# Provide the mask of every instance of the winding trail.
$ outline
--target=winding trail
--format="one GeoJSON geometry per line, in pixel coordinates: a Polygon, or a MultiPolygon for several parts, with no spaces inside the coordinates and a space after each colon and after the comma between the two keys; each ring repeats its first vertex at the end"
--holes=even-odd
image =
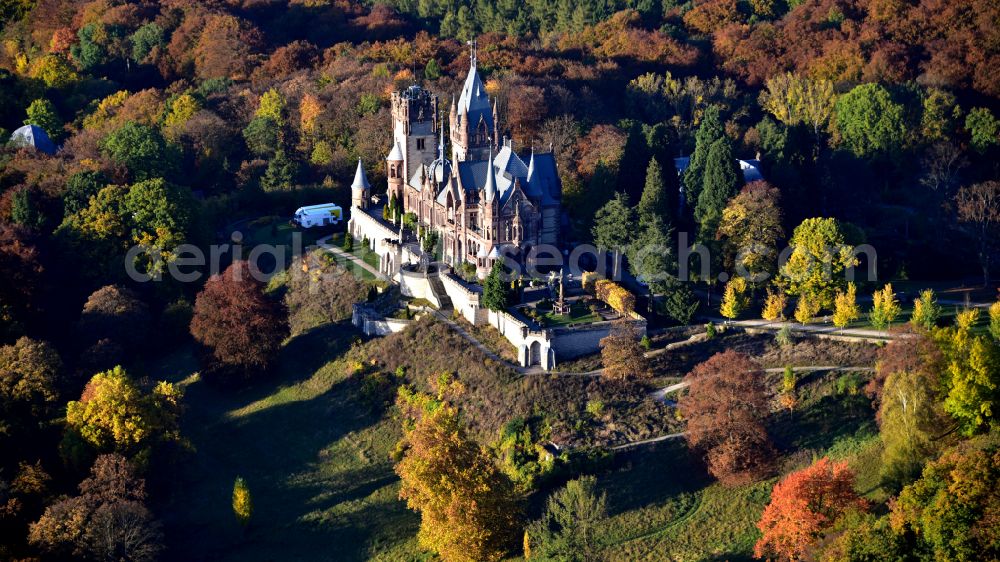
{"type": "MultiPolygon", "coordinates": [[[[792,367],[793,372],[806,372],[808,373],[822,371],[855,372],[873,372],[875,368],[868,366],[848,366],[813,365],[809,366],[802,366],[792,367]]],[[[664,387],[651,393],[650,397],[655,400],[662,401],[666,401],[666,395],[681,390],[690,386],[690,382],[686,381],[683,381],[664,387]]],[[[772,368],[762,369],[766,373],[782,373],[786,369],[783,367],[772,368]]]]}

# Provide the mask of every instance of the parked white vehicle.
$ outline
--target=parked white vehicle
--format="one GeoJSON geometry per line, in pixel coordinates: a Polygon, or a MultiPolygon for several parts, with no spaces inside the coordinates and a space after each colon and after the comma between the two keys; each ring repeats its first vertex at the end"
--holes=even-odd
{"type": "Polygon", "coordinates": [[[301,228],[311,228],[339,224],[343,218],[343,210],[339,205],[328,203],[301,207],[295,211],[292,221],[301,228]]]}

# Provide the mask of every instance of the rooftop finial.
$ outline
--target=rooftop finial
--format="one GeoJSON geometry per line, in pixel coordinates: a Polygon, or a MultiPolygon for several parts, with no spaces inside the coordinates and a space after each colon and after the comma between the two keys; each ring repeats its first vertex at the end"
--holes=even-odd
{"type": "Polygon", "coordinates": [[[477,42],[476,38],[466,42],[470,47],[470,54],[471,68],[476,68],[477,64],[477,42]]]}
{"type": "Polygon", "coordinates": [[[443,130],[444,128],[443,123],[439,124],[440,133],[439,138],[438,157],[443,163],[444,159],[444,139],[443,130]]]}

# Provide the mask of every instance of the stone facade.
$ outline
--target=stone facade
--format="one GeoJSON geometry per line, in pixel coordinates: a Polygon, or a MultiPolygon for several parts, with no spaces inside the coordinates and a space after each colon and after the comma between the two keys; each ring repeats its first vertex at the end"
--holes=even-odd
{"type": "MultiPolygon", "coordinates": [[[[438,112],[438,97],[417,85],[392,95],[393,145],[386,159],[387,179],[387,200],[396,202],[404,213],[413,213],[422,229],[431,229],[439,234],[445,261],[453,265],[466,262],[474,264],[480,277],[484,277],[495,261],[504,255],[519,261],[527,260],[532,247],[542,244],[558,245],[561,219],[561,186],[553,154],[530,152],[527,163],[515,152],[513,141],[500,136],[502,129],[495,101],[491,101],[479,76],[474,55],[460,98],[452,100],[449,121],[450,156],[446,150],[444,126],[438,112]]],[[[366,200],[354,202],[354,206],[367,209],[366,200]]]]}

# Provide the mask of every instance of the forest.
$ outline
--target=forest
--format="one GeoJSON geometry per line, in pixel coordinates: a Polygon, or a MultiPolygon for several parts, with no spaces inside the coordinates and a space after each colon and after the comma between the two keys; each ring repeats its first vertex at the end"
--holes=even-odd
{"type": "MultiPolygon", "coordinates": [[[[266,472],[286,474],[248,428],[291,433],[322,462],[288,451],[297,476],[348,486],[356,476],[373,489],[346,518],[361,529],[367,509],[379,511],[380,530],[333,537],[356,544],[344,559],[403,559],[498,560],[515,556],[544,560],[660,559],[606,542],[640,512],[632,498],[597,493],[615,481],[616,461],[598,450],[620,437],[643,439],[687,425],[692,490],[743,490],[750,530],[710,552],[688,550],[675,559],[971,560],[1000,558],[1000,447],[994,410],[1000,397],[1000,307],[994,277],[1000,244],[1000,8],[998,0],[212,0],[0,0],[0,509],[0,558],[16,560],[280,559],[281,540],[261,546],[251,493],[266,472]],[[332,201],[349,208],[351,179],[359,158],[376,191],[384,191],[391,125],[389,95],[416,83],[438,95],[446,112],[470,67],[470,40],[478,44],[478,65],[515,149],[550,148],[558,164],[566,214],[564,241],[612,248],[661,243],[676,249],[680,233],[713,249],[712,272],[740,267],[775,278],[774,284],[704,278],[647,285],[657,327],[695,326],[718,313],[733,320],[759,304],[766,319],[781,320],[791,301],[802,324],[827,312],[841,330],[859,318],[856,289],[872,295],[872,327],[907,332],[863,356],[869,380],[773,378],[755,385],[739,374],[784,368],[787,358],[755,363],[754,356],[792,348],[710,330],[703,347],[673,363],[642,360],[651,343],[617,331],[603,358],[606,381],[540,384],[480,357],[459,338],[445,355],[439,323],[382,341],[363,341],[347,324],[354,302],[375,301],[386,287],[319,253],[307,253],[263,284],[232,253],[192,283],[167,274],[186,246],[287,244],[287,218],[297,206],[332,201]],[[759,240],[804,251],[819,242],[873,247],[877,253],[878,284],[799,283],[765,256],[738,251],[759,240]],[[806,447],[789,420],[813,423],[805,403],[841,415],[879,459],[871,489],[857,492],[855,468],[824,455],[835,443],[806,447]],[[947,311],[925,287],[970,286],[986,307],[947,311]],[[217,514],[218,506],[190,515],[221,490],[224,518],[237,520],[219,542],[191,530],[217,514]],[[692,386],[674,408],[642,401],[652,383],[680,381],[692,386]],[[587,452],[553,462],[540,447],[556,435],[587,452]],[[212,474],[242,457],[234,442],[263,460],[243,474],[212,474]],[[757,161],[765,181],[744,184],[735,160],[757,161]],[[907,327],[888,280],[909,288],[907,327]],[[350,468],[331,476],[315,466],[332,458],[350,468]],[[753,414],[780,402],[788,411],[762,419],[753,414]],[[336,430],[311,428],[315,416],[328,416],[336,430]],[[355,438],[366,443],[358,455],[339,450],[355,438]],[[727,426],[710,413],[739,411],[727,426]],[[431,368],[411,359],[441,352],[431,368]],[[434,479],[452,479],[448,494],[434,487],[434,479]],[[687,157],[691,165],[678,175],[674,159],[687,157]],[[319,289],[309,282],[310,271],[324,274],[319,289]],[[130,270],[158,278],[139,283],[130,270]],[[814,393],[794,398],[797,383],[814,393]],[[188,530],[201,546],[183,545],[188,530]]],[[[678,253],[653,260],[625,251],[633,277],[678,267],[678,253]]],[[[332,525],[346,502],[308,521],[308,548],[322,548],[314,527],[332,525]]],[[[679,511],[691,497],[680,491],[659,507],[679,511]]],[[[788,267],[811,273],[793,254],[788,267]]]]}

